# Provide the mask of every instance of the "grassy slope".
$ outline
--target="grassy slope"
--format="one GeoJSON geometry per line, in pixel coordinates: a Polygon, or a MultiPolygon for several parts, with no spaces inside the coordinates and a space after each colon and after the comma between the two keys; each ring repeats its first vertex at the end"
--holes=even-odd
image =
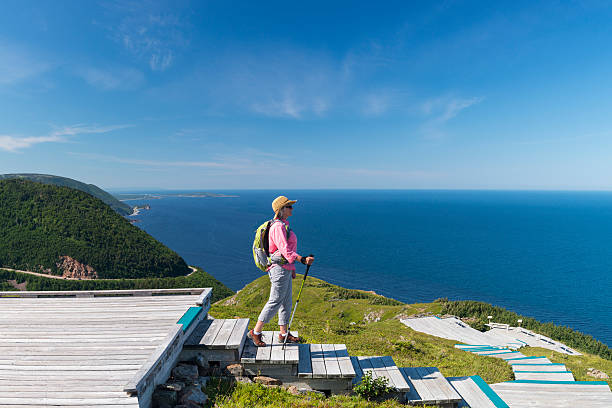
{"type": "MultiPolygon", "coordinates": [[[[488,382],[506,381],[512,378],[512,370],[504,363],[494,358],[480,358],[454,348],[455,341],[440,339],[414,331],[401,323],[395,316],[428,312],[437,313],[440,307],[437,303],[407,305],[384,297],[357,290],[348,290],[328,283],[318,279],[309,277],[304,288],[293,326],[307,343],[342,343],[347,345],[349,355],[391,355],[398,366],[437,366],[444,376],[479,375],[488,382]],[[363,317],[369,314],[380,315],[380,321],[366,323],[363,317]]],[[[267,274],[256,280],[232,297],[213,305],[210,314],[217,318],[227,318],[237,316],[251,318],[251,327],[268,297],[270,284],[267,274]]],[[[294,299],[296,298],[302,278],[300,274],[294,285],[294,299]]],[[[266,328],[273,329],[277,323],[274,319],[266,328]]]]}
{"type": "MultiPolygon", "coordinates": [[[[345,289],[309,276],[304,288],[293,326],[307,343],[345,343],[350,355],[391,355],[398,366],[437,366],[444,376],[480,375],[487,383],[513,380],[511,367],[499,359],[473,355],[454,348],[455,342],[416,332],[402,324],[396,317],[400,315],[410,315],[420,313],[441,313],[442,303],[413,304],[409,305],[363,291],[345,289]],[[372,313],[380,315],[380,322],[366,322],[364,316],[372,313]]],[[[217,401],[218,407],[246,407],[250,406],[267,407],[355,407],[359,406],[390,407],[401,406],[395,402],[377,403],[366,403],[356,397],[336,397],[326,400],[321,400],[314,397],[294,397],[281,390],[271,391],[256,385],[240,385],[231,390],[219,393],[220,397],[217,401]]],[[[213,305],[210,312],[215,318],[249,317],[253,326],[261,309],[266,302],[270,286],[266,275],[251,283],[236,294],[213,305]]],[[[573,357],[540,349],[526,348],[521,350],[527,355],[547,355],[552,361],[565,363],[578,380],[595,380],[585,374],[590,367],[612,374],[612,362],[593,355],[573,357]]],[[[293,294],[295,302],[302,278],[300,274],[294,283],[293,294]]],[[[276,327],[277,321],[273,320],[265,328],[271,330],[276,327]]],[[[214,395],[215,391],[211,385],[210,393],[214,395]]]]}
{"type": "MultiPolygon", "coordinates": [[[[435,303],[409,305],[363,291],[345,289],[309,276],[305,285],[293,326],[306,343],[346,343],[350,355],[391,355],[398,366],[437,366],[445,376],[479,375],[490,383],[512,379],[512,371],[508,365],[497,359],[476,356],[453,348],[456,342],[437,338],[414,331],[401,323],[396,316],[440,311],[440,305],[435,303]],[[379,321],[366,322],[364,317],[373,314],[381,317],[379,321]]],[[[335,397],[327,401],[312,399],[307,401],[293,396],[273,396],[255,385],[241,385],[229,393],[224,393],[227,400],[218,406],[223,407],[228,406],[245,407],[257,400],[257,407],[287,406],[354,407],[361,406],[383,407],[401,406],[393,402],[367,404],[356,397],[335,397]],[[274,405],[274,401],[284,401],[281,405],[274,405]]],[[[251,283],[236,294],[213,305],[210,312],[215,318],[249,317],[253,326],[260,311],[267,300],[270,286],[269,278],[265,275],[251,283]]],[[[295,300],[303,276],[298,275],[293,290],[295,300]]],[[[277,323],[276,318],[265,327],[273,330],[277,323]]]]}

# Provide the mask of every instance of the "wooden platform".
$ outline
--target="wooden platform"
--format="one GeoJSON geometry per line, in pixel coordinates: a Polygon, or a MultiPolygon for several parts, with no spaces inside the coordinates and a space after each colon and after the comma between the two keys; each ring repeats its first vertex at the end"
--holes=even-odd
{"type": "Polygon", "coordinates": [[[500,398],[480,376],[469,376],[467,377],[448,377],[447,379],[451,385],[459,394],[463,400],[459,405],[460,408],[466,407],[471,408],[509,408],[508,404],[500,398]]]}
{"type": "Polygon", "coordinates": [[[116,291],[65,292],[0,292],[0,398],[0,407],[15,407],[60,406],[81,407],[126,407],[149,406],[151,393],[156,384],[165,381],[187,336],[205,315],[210,305],[211,289],[180,289],[178,295],[168,295],[178,290],[116,291]]]}
{"type": "Polygon", "coordinates": [[[502,325],[498,323],[492,323],[488,325],[491,329],[484,333],[472,328],[455,317],[440,318],[435,316],[429,316],[425,317],[401,319],[401,322],[414,330],[439,337],[463,342],[467,344],[497,346],[515,349],[525,346],[542,347],[562,353],[572,355],[580,355],[579,352],[557,341],[551,339],[547,337],[519,327],[512,327],[508,325],[502,325]]]}
{"type": "Polygon", "coordinates": [[[446,379],[442,375],[436,367],[405,367],[399,369],[410,386],[410,392],[406,395],[407,402],[415,404],[435,404],[452,407],[461,402],[462,398],[446,379]]]}
{"type": "Polygon", "coordinates": [[[184,349],[189,350],[207,350],[206,355],[208,361],[229,362],[235,362],[239,361],[245,344],[247,330],[248,330],[249,319],[206,319],[199,323],[192,334],[187,340],[184,345],[184,349]]]}

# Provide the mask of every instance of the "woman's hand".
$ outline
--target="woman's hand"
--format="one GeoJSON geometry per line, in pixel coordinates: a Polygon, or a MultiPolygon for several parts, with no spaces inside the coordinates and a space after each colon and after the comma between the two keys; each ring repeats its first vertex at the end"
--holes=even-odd
{"type": "Polygon", "coordinates": [[[314,257],[306,257],[305,262],[306,265],[312,265],[314,261],[314,257]]]}

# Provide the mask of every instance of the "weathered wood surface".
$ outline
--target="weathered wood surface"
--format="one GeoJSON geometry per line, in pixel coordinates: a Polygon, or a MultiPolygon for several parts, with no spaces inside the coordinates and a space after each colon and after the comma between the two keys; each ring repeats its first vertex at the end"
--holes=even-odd
{"type": "Polygon", "coordinates": [[[410,387],[391,357],[387,356],[380,357],[376,356],[359,356],[359,357],[350,357],[355,373],[354,384],[359,383],[364,373],[370,373],[373,378],[386,378],[389,386],[393,387],[400,392],[406,392],[410,390],[410,387]]]}
{"type": "Polygon", "coordinates": [[[571,372],[567,371],[562,372],[538,371],[514,371],[515,379],[518,380],[531,380],[554,381],[573,381],[575,380],[571,372]]]}
{"type": "Polygon", "coordinates": [[[441,374],[437,368],[433,367],[406,367],[399,368],[410,387],[410,391],[407,395],[407,400],[410,402],[449,404],[458,403],[463,399],[461,397],[450,384],[441,374]]]}
{"type": "MultiPolygon", "coordinates": [[[[250,364],[256,363],[261,364],[282,364],[297,365],[300,359],[299,348],[298,344],[287,343],[284,348],[278,337],[280,331],[262,331],[263,335],[262,339],[266,343],[266,347],[256,347],[253,343],[251,339],[244,339],[244,347],[240,362],[250,364]]],[[[298,332],[293,332],[294,335],[298,336],[298,332]]],[[[238,328],[242,332],[242,328],[238,328]]]]}
{"type": "MultiPolygon", "coordinates": [[[[0,407],[48,406],[129,407],[138,406],[138,398],[130,397],[125,391],[126,383],[134,382],[134,388],[150,374],[160,372],[160,364],[165,365],[170,353],[180,352],[179,344],[172,343],[177,333],[183,337],[182,324],[176,324],[189,307],[196,306],[198,301],[209,302],[210,292],[201,289],[127,291],[128,296],[97,297],[127,293],[119,291],[99,291],[89,292],[96,297],[51,297],[29,298],[0,297],[0,407]],[[156,296],[141,296],[147,291],[156,296]],[[167,293],[180,293],[171,296],[167,293]]],[[[44,296],[76,296],[78,293],[62,293],[44,292],[44,296]]]]}
{"type": "Polygon", "coordinates": [[[506,382],[504,383],[492,384],[491,387],[510,407],[555,408],[571,408],[578,407],[601,408],[608,408],[612,407],[612,394],[608,385],[604,382],[591,382],[591,384],[583,382],[571,382],[559,384],[524,383],[506,382]]]}
{"type": "Polygon", "coordinates": [[[519,327],[513,327],[505,328],[495,327],[495,323],[492,324],[493,328],[486,332],[482,333],[470,327],[465,323],[455,317],[443,318],[438,318],[434,316],[403,319],[400,321],[414,330],[443,338],[460,341],[467,344],[500,346],[512,348],[517,348],[527,345],[535,347],[541,347],[553,350],[562,353],[573,355],[580,355],[580,353],[561,343],[541,335],[519,327]]]}
{"type": "Polygon", "coordinates": [[[512,365],[513,371],[549,371],[555,372],[562,371],[567,371],[566,365],[562,364],[550,364],[516,364],[512,365]]]}
{"type": "Polygon", "coordinates": [[[498,408],[491,400],[472,379],[471,377],[447,377],[447,379],[451,385],[458,393],[466,404],[471,408],[498,408]]]}
{"type": "MultiPolygon", "coordinates": [[[[16,298],[49,297],[76,296],[92,296],[96,297],[111,296],[140,296],[163,295],[182,294],[199,295],[206,290],[211,288],[176,288],[174,289],[148,289],[126,290],[105,290],[83,291],[18,291],[0,292],[0,297],[16,298]]],[[[195,299],[193,304],[199,299],[195,299]]]]}

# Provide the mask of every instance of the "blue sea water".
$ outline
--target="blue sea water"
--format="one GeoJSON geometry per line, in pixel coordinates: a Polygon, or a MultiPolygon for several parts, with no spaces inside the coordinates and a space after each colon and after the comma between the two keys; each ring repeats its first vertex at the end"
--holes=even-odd
{"type": "MultiPolygon", "coordinates": [[[[406,302],[428,302],[440,297],[485,301],[540,320],[566,325],[591,335],[612,346],[612,193],[602,192],[450,191],[318,191],[284,191],[290,198],[298,199],[290,223],[298,238],[298,253],[303,254],[314,253],[317,260],[310,273],[314,276],[345,287],[370,290],[406,302]]],[[[199,266],[236,291],[262,274],[253,264],[251,248],[255,228],[272,215],[271,202],[278,194],[272,191],[222,191],[239,197],[207,198],[170,197],[157,200],[129,201],[131,205],[150,203],[152,210],[140,212],[137,225],[180,254],[190,264],[199,266]]]]}

